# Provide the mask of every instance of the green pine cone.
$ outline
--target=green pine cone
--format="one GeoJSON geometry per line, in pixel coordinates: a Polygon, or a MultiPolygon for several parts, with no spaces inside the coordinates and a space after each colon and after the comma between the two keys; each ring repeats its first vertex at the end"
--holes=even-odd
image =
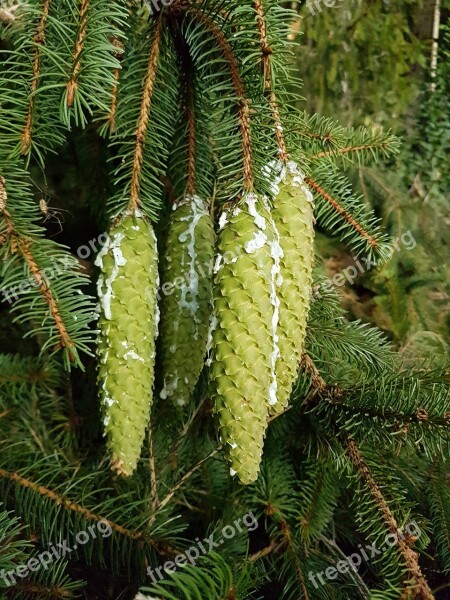
{"type": "Polygon", "coordinates": [[[126,217],[111,229],[108,242],[97,257],[96,264],[101,270],[98,286],[100,306],[98,357],[99,355],[99,381],[104,420],[104,428],[111,457],[111,466],[119,475],[130,476],[136,468],[149,418],[153,395],[155,347],[158,325],[158,309],[157,300],[158,276],[156,239],[151,224],[139,215],[126,217]]]}
{"type": "Polygon", "coordinates": [[[269,399],[276,391],[275,373],[274,369],[277,356],[276,337],[276,322],[278,310],[276,295],[277,264],[279,260],[279,246],[268,209],[264,202],[254,194],[248,194],[238,208],[228,210],[220,217],[219,252],[215,267],[214,310],[211,328],[211,379],[214,389],[215,411],[219,422],[220,438],[231,466],[231,475],[236,474],[242,483],[247,484],[257,480],[268,418],[269,399]]]}
{"type": "Polygon", "coordinates": [[[280,307],[278,332],[280,355],[276,368],[278,387],[277,403],[270,407],[270,414],[277,414],[286,409],[294,385],[296,381],[299,364],[304,349],[312,283],[312,269],[314,258],[314,220],[312,195],[304,183],[304,178],[295,163],[290,162],[282,175],[275,200],[272,216],[280,236],[280,241],[283,252],[281,263],[282,284],[279,290],[280,307]]]}
{"type": "Polygon", "coordinates": [[[214,225],[206,203],[199,197],[189,196],[175,208],[171,218],[163,267],[162,299],[161,340],[162,365],[164,385],[160,395],[164,399],[170,397],[177,406],[183,406],[189,401],[203,367],[207,343],[212,291],[212,271],[214,260],[214,225]]]}

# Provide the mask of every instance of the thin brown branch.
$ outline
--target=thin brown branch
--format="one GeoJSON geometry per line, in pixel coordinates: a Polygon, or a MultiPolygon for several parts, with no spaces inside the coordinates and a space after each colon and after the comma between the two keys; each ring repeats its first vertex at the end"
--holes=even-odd
{"type": "Polygon", "coordinates": [[[366,239],[373,248],[377,248],[379,246],[379,242],[368,233],[329,193],[310,177],[306,177],[305,181],[309,186],[313,190],[317,193],[329,203],[361,236],[366,239]]]}
{"type": "Polygon", "coordinates": [[[301,564],[298,558],[297,553],[293,544],[291,530],[289,525],[284,519],[281,523],[281,530],[283,534],[285,542],[292,556],[294,561],[294,565],[296,576],[301,588],[304,600],[310,600],[306,586],[301,564]]]}
{"type": "Polygon", "coordinates": [[[219,448],[217,448],[212,451],[204,458],[201,460],[184,475],[180,480],[170,491],[167,495],[161,502],[159,505],[159,509],[163,509],[171,500],[176,493],[190,478],[202,465],[219,452],[219,448]]]}
{"type": "Polygon", "coordinates": [[[5,222],[6,228],[6,235],[3,235],[4,241],[1,243],[4,243],[14,235],[15,231],[14,226],[11,215],[7,208],[7,195],[5,178],[2,176],[0,176],[0,214],[3,218],[5,222]]]}
{"type": "Polygon", "coordinates": [[[187,174],[186,193],[191,196],[195,194],[196,186],[196,121],[194,91],[194,81],[193,64],[189,46],[182,37],[176,34],[175,38],[178,57],[181,64],[184,80],[184,114],[187,127],[187,174]]]}
{"type": "MultiPolygon", "coordinates": [[[[108,119],[109,127],[109,131],[112,133],[115,129],[116,119],[117,103],[118,87],[120,75],[121,68],[117,66],[114,70],[114,82],[111,94],[111,104],[108,119]]],[[[123,45],[121,41],[116,38],[112,39],[112,44],[119,50],[114,54],[118,59],[123,49],[123,45]]]]}
{"type": "Polygon", "coordinates": [[[193,85],[192,78],[189,76],[186,86],[186,116],[188,128],[188,177],[186,190],[189,195],[193,195],[195,193],[196,181],[196,130],[195,115],[193,97],[193,85]]]}
{"type": "Polygon", "coordinates": [[[324,142],[330,144],[334,142],[334,140],[330,133],[323,134],[319,134],[309,131],[304,130],[302,131],[298,131],[298,134],[302,136],[323,141],[324,142]]]}
{"type": "Polygon", "coordinates": [[[28,108],[25,126],[21,138],[21,143],[20,148],[21,154],[26,154],[29,150],[31,146],[32,136],[33,118],[35,99],[35,94],[38,87],[41,64],[41,48],[45,41],[45,30],[49,12],[49,8],[51,0],[45,0],[42,9],[40,20],[33,40],[35,44],[33,64],[33,77],[31,83],[31,87],[28,104],[28,108]]]}
{"type": "Polygon", "coordinates": [[[36,282],[40,291],[49,307],[51,315],[55,323],[59,336],[59,342],[60,348],[72,349],[75,345],[67,331],[66,326],[60,313],[58,306],[47,281],[40,269],[30,249],[32,244],[31,241],[21,237],[17,241],[20,252],[24,258],[26,263],[33,278],[36,282]]]}
{"type": "Polygon", "coordinates": [[[81,0],[79,12],[79,24],[75,48],[73,54],[73,65],[71,77],[67,85],[67,106],[71,107],[74,103],[75,93],[78,86],[78,79],[81,68],[81,54],[83,50],[86,36],[87,16],[90,4],[90,0],[81,0]]]}
{"type": "Polygon", "coordinates": [[[150,520],[151,525],[154,521],[154,513],[156,512],[159,503],[158,498],[156,468],[154,451],[153,442],[153,436],[152,421],[149,425],[148,436],[149,460],[150,484],[150,504],[151,510],[153,514],[150,520]]]}
{"type": "Polygon", "coordinates": [[[401,533],[396,520],[370,470],[360,452],[356,442],[347,434],[343,437],[343,441],[346,452],[362,481],[366,485],[380,512],[384,522],[389,531],[396,536],[399,551],[404,559],[406,566],[414,581],[414,590],[416,598],[422,600],[433,600],[434,597],[422,573],[419,565],[418,554],[409,546],[408,541],[401,533]]]}
{"type": "Polygon", "coordinates": [[[47,587],[41,586],[35,583],[20,582],[14,585],[14,589],[19,590],[27,594],[32,594],[42,598],[65,599],[69,599],[74,597],[72,591],[57,587],[47,587]]]}
{"type": "Polygon", "coordinates": [[[65,324],[59,311],[58,306],[47,281],[40,269],[31,251],[32,241],[18,234],[15,229],[13,220],[7,208],[7,194],[5,186],[5,179],[0,176],[0,213],[5,220],[7,232],[7,236],[2,236],[11,241],[11,252],[22,255],[27,265],[31,275],[36,282],[48,306],[59,335],[59,347],[68,349],[71,360],[76,358],[71,350],[76,346],[67,331],[65,324]]]}
{"type": "Polygon", "coordinates": [[[223,32],[214,21],[200,10],[190,5],[189,11],[199,22],[206,26],[214,38],[225,59],[229,66],[231,78],[232,82],[238,102],[239,125],[241,133],[243,149],[243,170],[245,186],[248,191],[252,191],[254,187],[253,176],[253,154],[251,140],[251,129],[250,106],[241,77],[237,59],[229,42],[223,32]]]}
{"type": "Polygon", "coordinates": [[[135,145],[132,169],[130,195],[128,211],[132,212],[140,207],[140,185],[144,156],[144,150],[150,115],[151,104],[154,90],[160,51],[160,47],[162,26],[162,18],[159,16],[155,23],[153,39],[151,44],[147,69],[137,128],[135,134],[136,138],[135,145]]]}
{"type": "Polygon", "coordinates": [[[272,86],[271,65],[271,61],[272,49],[268,43],[268,39],[266,22],[262,0],[254,0],[253,4],[257,17],[257,22],[260,39],[260,44],[262,56],[261,60],[264,76],[265,93],[268,99],[271,108],[274,124],[276,141],[279,151],[279,158],[285,163],[288,159],[288,154],[283,132],[283,128],[277,98],[272,86]]]}
{"type": "Polygon", "coordinates": [[[331,156],[347,154],[348,153],[369,150],[382,147],[383,144],[372,143],[374,144],[364,144],[356,146],[350,146],[342,148],[339,148],[321,152],[315,155],[310,156],[309,158],[314,159],[318,159],[331,156]]]}
{"type": "Polygon", "coordinates": [[[252,563],[264,557],[269,555],[275,551],[284,544],[278,540],[275,539],[270,542],[270,544],[261,550],[249,556],[247,560],[252,563]]]}

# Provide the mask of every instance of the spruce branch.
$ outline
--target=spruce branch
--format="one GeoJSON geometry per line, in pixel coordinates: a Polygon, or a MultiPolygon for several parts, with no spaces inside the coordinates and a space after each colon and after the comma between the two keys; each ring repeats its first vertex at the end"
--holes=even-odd
{"type": "Polygon", "coordinates": [[[336,199],[335,199],[318,183],[310,177],[306,177],[305,181],[315,193],[319,194],[324,199],[361,237],[365,239],[372,248],[375,249],[379,247],[379,242],[365,230],[363,226],[354,219],[352,215],[343,208],[336,199]]]}
{"type": "Polygon", "coordinates": [[[197,21],[206,27],[213,37],[216,42],[218,48],[228,65],[232,84],[235,92],[238,113],[239,125],[242,141],[242,152],[243,166],[244,186],[247,191],[253,191],[254,185],[254,169],[251,130],[250,105],[240,73],[238,62],[232,47],[224,33],[213,19],[197,8],[193,6],[189,6],[188,11],[197,21]]]}
{"type": "Polygon", "coordinates": [[[48,281],[42,272],[32,252],[32,241],[18,234],[15,229],[13,221],[7,207],[7,195],[4,178],[0,176],[0,210],[1,214],[5,220],[8,234],[10,236],[11,248],[12,253],[20,255],[24,258],[30,273],[36,282],[41,294],[48,306],[59,336],[59,344],[56,349],[67,349],[71,362],[75,363],[79,362],[78,355],[75,345],[69,334],[66,326],[59,309],[57,301],[52,292],[48,281]]]}
{"type": "MultiPolygon", "coordinates": [[[[114,70],[114,81],[111,94],[111,100],[109,112],[106,123],[101,130],[101,133],[105,133],[108,131],[114,134],[116,122],[117,100],[119,83],[121,68],[117,65],[114,70]]],[[[116,57],[119,59],[124,49],[123,43],[116,37],[113,37],[112,44],[117,48],[116,57]]]]}
{"type": "Polygon", "coordinates": [[[261,51],[262,55],[261,60],[264,76],[265,93],[271,108],[274,124],[276,141],[279,152],[279,159],[284,162],[287,162],[288,158],[286,143],[284,138],[282,122],[276,94],[272,87],[272,75],[271,56],[273,51],[268,42],[267,27],[262,0],[254,0],[254,7],[257,17],[258,31],[259,29],[261,51]]]}
{"type": "Polygon", "coordinates": [[[40,269],[34,256],[31,250],[32,246],[32,242],[23,238],[18,237],[16,241],[16,246],[17,250],[23,257],[28,267],[30,272],[36,283],[47,304],[59,335],[59,345],[56,349],[67,349],[72,362],[77,362],[78,358],[75,348],[75,343],[72,341],[60,312],[57,301],[54,296],[47,280],[40,269]]]}
{"type": "MultiPolygon", "coordinates": [[[[182,73],[184,81],[184,87],[182,100],[184,109],[183,119],[186,127],[186,163],[187,173],[185,191],[186,194],[191,196],[196,193],[197,165],[197,138],[199,134],[196,121],[196,111],[194,91],[195,82],[194,77],[194,67],[189,47],[179,31],[175,31],[174,34],[178,58],[182,69],[182,73]]],[[[182,165],[185,166],[183,160],[182,165]]]]}
{"type": "Polygon", "coordinates": [[[156,21],[153,40],[150,49],[146,76],[145,80],[139,117],[135,135],[135,142],[131,178],[130,197],[127,212],[132,213],[141,207],[140,192],[140,182],[142,175],[142,171],[144,156],[144,149],[147,133],[153,94],[157,72],[158,62],[160,52],[161,32],[163,20],[160,16],[156,21]]]}
{"type": "Polygon", "coordinates": [[[367,487],[378,509],[389,532],[396,536],[399,551],[405,562],[406,567],[414,582],[414,590],[416,594],[416,598],[423,600],[433,600],[434,597],[420,569],[418,558],[418,554],[411,549],[410,544],[413,543],[403,536],[395,518],[386,501],[379,487],[360,452],[356,442],[349,436],[344,433],[342,440],[345,450],[361,480],[367,487]]]}
{"type": "Polygon", "coordinates": [[[28,154],[31,148],[33,129],[33,117],[36,93],[39,83],[41,67],[41,60],[42,56],[41,47],[45,42],[45,30],[48,18],[50,5],[51,0],[45,0],[43,5],[39,23],[37,29],[36,33],[33,39],[35,45],[34,49],[33,68],[33,76],[31,82],[31,86],[28,103],[28,109],[26,117],[26,121],[22,135],[20,148],[21,154],[28,154]]]}
{"type": "Polygon", "coordinates": [[[67,89],[66,102],[68,107],[72,106],[74,102],[76,90],[78,86],[78,78],[81,68],[81,55],[83,51],[86,35],[87,17],[88,9],[89,11],[90,0],[81,0],[79,10],[79,19],[77,36],[73,53],[73,62],[71,75],[66,87],[67,89]]]}
{"type": "Polygon", "coordinates": [[[109,138],[113,164],[113,184],[116,191],[108,204],[111,218],[115,219],[131,210],[141,209],[151,220],[157,220],[162,204],[162,197],[167,176],[168,159],[173,139],[177,111],[173,108],[177,103],[179,92],[179,75],[173,40],[161,14],[147,24],[143,35],[139,28],[139,14],[133,12],[130,17],[130,33],[125,43],[120,85],[118,89],[114,131],[109,138]]]}
{"type": "Polygon", "coordinates": [[[377,161],[380,157],[385,158],[399,153],[400,140],[390,132],[376,131],[362,127],[356,129],[351,128],[347,129],[342,129],[340,133],[345,137],[340,143],[336,144],[331,148],[310,154],[308,152],[308,159],[314,161],[326,158],[343,158],[349,160],[355,159],[360,166],[364,165],[371,161],[377,161]]]}
{"type": "Polygon", "coordinates": [[[81,515],[89,521],[94,522],[106,522],[113,531],[121,536],[137,541],[141,541],[151,546],[156,550],[167,551],[167,546],[151,539],[144,531],[133,531],[103,516],[99,515],[64,496],[60,495],[48,488],[23,477],[17,473],[8,471],[0,468],[0,477],[12,481],[18,485],[39,495],[50,500],[54,504],[62,507],[67,510],[81,515]]]}
{"type": "Polygon", "coordinates": [[[293,540],[291,529],[287,521],[283,520],[280,523],[280,527],[285,544],[288,552],[292,558],[294,567],[295,575],[303,595],[304,600],[311,600],[305,583],[305,577],[303,573],[302,565],[299,559],[298,553],[293,540]]]}

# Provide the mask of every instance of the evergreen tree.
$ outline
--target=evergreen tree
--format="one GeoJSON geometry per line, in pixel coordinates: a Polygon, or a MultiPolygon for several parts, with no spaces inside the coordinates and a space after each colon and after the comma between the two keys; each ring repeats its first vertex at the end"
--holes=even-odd
{"type": "Polygon", "coordinates": [[[318,115],[299,114],[291,36],[296,13],[279,0],[209,0],[142,3],[122,0],[31,0],[6,3],[2,13],[0,95],[0,235],[2,308],[0,362],[0,487],[4,506],[0,515],[0,594],[5,598],[180,598],[430,599],[448,592],[450,504],[447,489],[450,417],[446,368],[408,367],[376,328],[348,319],[317,255],[314,268],[313,227],[338,238],[364,264],[382,263],[392,256],[392,241],[340,169],[347,159],[370,161],[397,154],[399,142],[393,135],[367,129],[346,129],[318,115]]]}

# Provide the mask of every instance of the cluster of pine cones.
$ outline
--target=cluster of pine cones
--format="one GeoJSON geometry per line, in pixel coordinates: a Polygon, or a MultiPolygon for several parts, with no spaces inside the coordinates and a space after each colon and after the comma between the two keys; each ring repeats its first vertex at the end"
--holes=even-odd
{"type": "Polygon", "coordinates": [[[314,235],[312,197],[296,164],[292,162],[267,169],[272,181],[272,200],[253,192],[246,192],[238,203],[223,210],[216,227],[207,202],[196,196],[188,196],[173,207],[161,268],[162,280],[160,284],[156,239],[151,224],[138,212],[122,217],[110,232],[108,242],[95,261],[102,271],[97,285],[100,302],[99,377],[105,431],[113,468],[118,474],[131,475],[137,466],[153,400],[156,342],[159,329],[163,383],[159,396],[181,406],[189,403],[206,358],[220,439],[233,474],[244,484],[255,482],[259,471],[266,428],[270,417],[286,409],[303,350],[311,291],[314,235]]]}

